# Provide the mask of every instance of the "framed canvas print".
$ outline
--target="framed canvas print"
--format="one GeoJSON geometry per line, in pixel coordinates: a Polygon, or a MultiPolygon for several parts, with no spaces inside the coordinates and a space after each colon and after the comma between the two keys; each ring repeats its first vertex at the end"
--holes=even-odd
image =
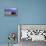
{"type": "Polygon", "coordinates": [[[17,8],[7,8],[4,10],[5,14],[4,12],[5,16],[17,16],[17,8]]]}

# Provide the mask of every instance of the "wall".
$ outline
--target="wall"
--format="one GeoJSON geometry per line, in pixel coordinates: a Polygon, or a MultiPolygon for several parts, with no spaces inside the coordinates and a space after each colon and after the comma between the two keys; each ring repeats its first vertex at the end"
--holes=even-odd
{"type": "MultiPolygon", "coordinates": [[[[46,0],[0,0],[0,44],[4,44],[9,42],[8,41],[7,37],[10,31],[11,32],[17,32],[17,24],[46,24],[46,0]],[[11,8],[9,7],[14,7],[18,8],[18,16],[14,17],[10,16],[12,17],[4,16],[4,9],[7,8],[11,8]]],[[[17,42],[17,41],[16,40],[16,42],[17,42]]]]}

